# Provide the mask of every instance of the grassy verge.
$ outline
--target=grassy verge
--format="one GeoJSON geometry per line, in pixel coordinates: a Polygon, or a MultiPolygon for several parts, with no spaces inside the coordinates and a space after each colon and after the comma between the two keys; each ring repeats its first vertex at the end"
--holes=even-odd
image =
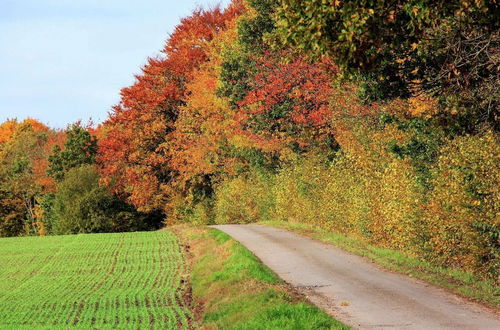
{"type": "Polygon", "coordinates": [[[321,310],[305,301],[303,297],[295,293],[286,285],[269,269],[260,262],[251,252],[222,232],[213,229],[186,227],[179,227],[174,229],[188,247],[191,263],[192,272],[191,276],[192,290],[192,295],[200,328],[209,329],[347,329],[350,328],[333,319],[321,310]]]}
{"type": "Polygon", "coordinates": [[[355,238],[350,238],[305,224],[276,221],[266,221],[261,224],[282,228],[313,238],[326,243],[334,245],[357,255],[365,257],[379,265],[387,269],[421,279],[429,283],[442,287],[469,299],[483,304],[496,309],[500,308],[500,288],[491,280],[482,280],[470,273],[458,270],[441,267],[433,265],[428,262],[409,256],[397,251],[382,248],[374,246],[355,238]]]}

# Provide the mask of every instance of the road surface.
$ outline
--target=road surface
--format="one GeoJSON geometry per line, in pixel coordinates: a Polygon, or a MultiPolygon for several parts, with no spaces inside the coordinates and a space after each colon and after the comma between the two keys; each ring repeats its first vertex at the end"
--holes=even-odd
{"type": "Polygon", "coordinates": [[[307,296],[311,301],[339,320],[355,328],[362,329],[500,329],[500,317],[495,313],[422,281],[381,269],[363,258],[353,255],[338,248],[281,229],[259,225],[219,225],[213,227],[223,231],[237,240],[250,250],[285,281],[307,296]]]}

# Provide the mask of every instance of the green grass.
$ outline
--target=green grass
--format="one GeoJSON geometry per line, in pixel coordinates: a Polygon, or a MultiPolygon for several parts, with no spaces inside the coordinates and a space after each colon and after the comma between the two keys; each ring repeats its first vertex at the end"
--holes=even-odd
{"type": "Polygon", "coordinates": [[[188,328],[191,312],[183,303],[184,284],[182,279],[185,268],[182,252],[175,235],[166,231],[111,234],[95,234],[45,237],[9,238],[0,239],[0,329],[36,328],[59,329],[78,328],[188,328]]]}
{"type": "Polygon", "coordinates": [[[337,321],[316,307],[306,302],[304,298],[291,290],[279,277],[263,264],[248,250],[225,234],[217,230],[198,229],[183,229],[181,235],[190,247],[193,258],[192,275],[191,280],[194,300],[199,304],[198,324],[201,328],[238,329],[350,329],[347,326],[337,321]]]}
{"type": "Polygon", "coordinates": [[[378,247],[367,243],[359,239],[351,238],[324,230],[307,224],[285,222],[279,221],[266,221],[261,224],[287,229],[316,239],[339,247],[345,250],[367,258],[387,269],[421,279],[430,283],[447,289],[468,298],[490,307],[496,308],[500,308],[500,288],[495,284],[493,280],[482,280],[470,273],[460,270],[436,266],[426,261],[415,258],[396,251],[378,247]]]}

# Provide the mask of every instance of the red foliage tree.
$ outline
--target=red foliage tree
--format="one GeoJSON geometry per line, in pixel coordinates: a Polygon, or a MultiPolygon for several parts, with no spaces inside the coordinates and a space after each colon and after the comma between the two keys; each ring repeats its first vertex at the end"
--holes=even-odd
{"type": "Polygon", "coordinates": [[[329,105],[333,90],[331,81],[332,73],[336,72],[336,67],[326,58],[317,63],[309,63],[300,58],[295,58],[289,62],[284,62],[275,54],[267,54],[258,61],[258,72],[253,78],[251,90],[242,101],[238,103],[240,110],[236,116],[241,125],[241,134],[252,136],[260,147],[270,144],[280,145],[284,143],[297,142],[302,145],[306,145],[329,132],[328,127],[332,118],[332,112],[329,105]]]}
{"type": "Polygon", "coordinates": [[[241,9],[240,4],[234,4],[223,10],[217,7],[210,10],[197,10],[190,16],[182,20],[170,37],[162,52],[165,56],[160,58],[150,59],[133,85],[122,90],[120,103],[114,107],[109,119],[103,124],[101,131],[100,150],[98,160],[104,182],[116,192],[142,210],[161,209],[168,196],[166,185],[171,179],[173,175],[166,150],[166,143],[178,116],[179,107],[183,105],[186,94],[185,83],[190,80],[195,69],[202,63],[207,60],[206,47],[218,32],[225,29],[227,22],[236,17],[241,9]]]}

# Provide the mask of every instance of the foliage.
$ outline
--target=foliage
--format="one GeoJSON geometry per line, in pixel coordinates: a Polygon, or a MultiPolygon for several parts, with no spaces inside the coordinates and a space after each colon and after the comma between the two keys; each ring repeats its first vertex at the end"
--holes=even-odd
{"type": "Polygon", "coordinates": [[[494,1],[447,1],[403,0],[387,2],[358,0],[354,1],[283,0],[277,11],[277,26],[281,44],[299,48],[316,57],[331,55],[346,74],[362,75],[360,82],[364,87],[368,100],[410,96],[421,91],[440,97],[445,110],[459,114],[462,130],[473,130],[476,124],[483,121],[495,122],[498,115],[498,63],[499,36],[498,23],[498,4],[494,1]]]}
{"type": "Polygon", "coordinates": [[[247,52],[262,52],[269,48],[266,42],[264,42],[265,37],[275,30],[275,22],[273,18],[274,13],[279,4],[279,0],[247,0],[246,3],[247,9],[241,16],[238,21],[238,41],[244,48],[247,52]]]}
{"type": "Polygon", "coordinates": [[[124,328],[177,329],[191,329],[190,320],[192,316],[188,303],[183,297],[186,287],[183,278],[186,268],[181,249],[175,235],[167,231],[115,234],[97,234],[70,236],[8,238],[0,240],[0,278],[0,328],[106,328],[113,327],[124,328]]]}
{"type": "Polygon", "coordinates": [[[97,138],[91,135],[89,131],[78,123],[77,123],[70,126],[66,131],[66,140],[64,144],[64,149],[62,149],[57,145],[54,147],[53,154],[49,156],[48,160],[50,164],[47,173],[57,181],[63,180],[65,173],[72,168],[87,164],[94,164],[97,151],[97,138]]]}
{"type": "Polygon", "coordinates": [[[500,246],[499,242],[500,226],[498,215],[500,211],[500,194],[498,188],[500,184],[500,162],[498,156],[500,152],[498,136],[490,130],[479,135],[460,137],[450,141],[441,150],[436,166],[433,170],[433,184],[435,188],[432,193],[429,204],[426,208],[426,215],[425,219],[432,233],[429,243],[431,249],[432,257],[440,263],[453,266],[457,266],[467,270],[476,270],[498,277],[500,258],[500,246]]]}
{"type": "Polygon", "coordinates": [[[48,129],[48,127],[42,123],[32,118],[28,118],[20,122],[16,119],[9,119],[4,122],[0,124],[0,149],[5,143],[10,141],[14,136],[15,133],[18,128],[27,126],[31,127],[33,131],[38,132],[46,132],[48,129]]]}
{"type": "Polygon", "coordinates": [[[240,6],[236,3],[223,10],[217,7],[211,10],[197,10],[190,16],[182,19],[168,40],[163,50],[164,57],[149,60],[141,75],[136,76],[136,82],[131,86],[122,90],[120,103],[114,109],[110,117],[102,126],[103,136],[99,143],[100,147],[99,156],[100,170],[104,182],[117,193],[143,211],[161,210],[170,195],[168,184],[175,176],[175,172],[169,167],[168,136],[172,131],[187,92],[184,84],[190,80],[195,69],[207,59],[206,50],[211,40],[238,14],[240,6]]]}
{"type": "Polygon", "coordinates": [[[216,222],[224,223],[231,222],[242,223],[272,219],[295,223],[308,223],[314,226],[360,239],[379,246],[396,250],[425,259],[435,264],[463,269],[493,280],[497,278],[499,248],[498,243],[498,158],[498,136],[490,130],[480,135],[456,138],[437,148],[438,154],[428,159],[416,157],[417,151],[408,158],[394,152],[392,145],[412,146],[422,134],[395,123],[382,125],[375,129],[369,126],[365,119],[354,122],[350,128],[336,134],[342,151],[331,161],[321,152],[310,152],[281,169],[275,177],[267,180],[271,185],[264,186],[259,181],[238,179],[225,182],[216,191],[216,222]],[[421,177],[425,174],[426,186],[422,185],[421,177]],[[422,163],[428,169],[422,173],[422,163]]]}
{"type": "Polygon", "coordinates": [[[160,211],[167,215],[167,224],[183,221],[202,223],[244,223],[268,219],[310,224],[442,265],[466,269],[481,277],[498,280],[498,166],[498,60],[499,56],[498,7],[497,1],[359,0],[350,1],[288,0],[235,0],[226,8],[198,9],[180,22],[165,44],[161,56],[149,59],[132,86],[122,89],[120,102],[97,130],[71,126],[63,149],[65,134],[53,131],[32,120],[24,124],[12,119],[0,125],[0,203],[13,212],[11,219],[19,219],[18,205],[22,201],[28,224],[24,232],[59,232],[132,230],[149,221],[121,202],[129,202],[143,212],[160,211]],[[60,146],[49,159],[48,146],[60,146]],[[50,175],[60,181],[58,185],[45,173],[50,164],[50,175]],[[91,167],[95,156],[99,174],[91,167]],[[99,139],[96,152],[94,135],[99,139]]]}
{"type": "MultiPolygon", "coordinates": [[[[210,183],[211,177],[224,166],[225,155],[221,147],[228,144],[229,133],[232,128],[232,117],[224,111],[228,106],[227,102],[216,95],[216,88],[220,60],[214,55],[211,61],[200,66],[192,80],[186,85],[190,93],[186,98],[185,105],[181,108],[175,124],[175,129],[170,136],[169,151],[171,158],[170,166],[176,171],[177,175],[173,184],[177,184],[181,191],[189,191],[195,199],[201,199],[205,197],[210,197],[211,192],[210,183]]],[[[224,42],[225,37],[230,37],[224,33],[220,33],[209,51],[212,55],[217,53],[224,42]]]]}
{"type": "Polygon", "coordinates": [[[54,209],[55,191],[53,192],[49,192],[42,195],[38,200],[39,204],[39,208],[42,214],[42,220],[46,233],[53,234],[53,224],[57,221],[54,209]]]}
{"type": "Polygon", "coordinates": [[[279,59],[270,54],[266,54],[257,64],[257,73],[254,77],[249,91],[243,100],[238,103],[241,112],[237,118],[246,129],[240,134],[250,134],[256,141],[255,146],[273,150],[273,144],[289,144],[293,143],[304,146],[313,141],[319,140],[328,133],[328,125],[331,121],[331,111],[329,107],[329,103],[332,91],[329,77],[327,73],[328,63],[325,59],[324,63],[310,64],[298,59],[288,63],[281,63],[279,59]]]}
{"type": "Polygon", "coordinates": [[[4,191],[0,189],[0,237],[7,237],[18,236],[22,234],[24,229],[25,215],[25,210],[23,201],[21,199],[14,196],[9,191],[4,191]]]}
{"type": "Polygon", "coordinates": [[[97,151],[97,141],[90,127],[83,127],[78,123],[70,126],[66,132],[52,130],[35,120],[29,119],[22,122],[11,120],[2,125],[8,133],[0,149],[0,203],[2,207],[0,236],[5,236],[62,233],[141,230],[155,228],[161,223],[160,215],[153,213],[149,214],[139,213],[131,206],[121,201],[104,187],[99,186],[99,175],[93,168],[97,151]],[[65,180],[65,175],[73,170],[71,179],[65,180]]]}
{"type": "Polygon", "coordinates": [[[53,218],[51,223],[53,234],[60,234],[133,231],[148,229],[159,225],[158,217],[137,213],[132,206],[126,204],[108,191],[106,187],[99,185],[99,174],[93,165],[84,165],[72,169],[67,172],[64,180],[59,183],[52,204],[51,214],[53,218]]]}
{"type": "Polygon", "coordinates": [[[272,16],[278,4],[278,0],[244,0],[245,11],[243,10],[237,21],[238,24],[235,30],[236,36],[232,42],[226,43],[224,48],[221,51],[221,58],[220,83],[218,87],[218,95],[228,98],[231,106],[236,107],[236,104],[243,99],[250,88],[251,77],[256,73],[255,68],[255,63],[269,48],[264,37],[273,31],[275,23],[272,16]]]}
{"type": "Polygon", "coordinates": [[[269,218],[273,206],[272,199],[273,199],[271,190],[272,184],[269,175],[263,174],[254,174],[247,177],[241,176],[226,180],[219,185],[216,189],[216,194],[217,198],[214,207],[216,223],[250,223],[269,218]]]}
{"type": "Polygon", "coordinates": [[[373,134],[368,145],[358,145],[357,153],[350,154],[347,150],[329,164],[322,155],[311,154],[299,162],[283,169],[277,177],[275,189],[277,218],[294,222],[307,222],[342,233],[362,237],[368,241],[412,253],[419,237],[425,233],[418,225],[417,216],[418,206],[415,200],[420,197],[416,190],[412,175],[412,167],[406,162],[390,154],[380,136],[374,137],[378,132],[369,133],[363,130],[363,134],[373,134]]]}
{"type": "MultiPolygon", "coordinates": [[[[56,134],[43,124],[30,120],[26,120],[16,126],[13,134],[0,150],[0,190],[6,192],[9,200],[4,202],[11,204],[15,200],[18,205],[20,200],[24,210],[23,233],[28,234],[34,234],[39,233],[40,227],[40,215],[38,212],[37,198],[44,192],[53,188],[54,183],[46,174],[48,153],[51,145],[55,141],[54,137],[56,134]]],[[[14,219],[19,219],[19,214],[18,207],[11,207],[13,213],[5,216],[14,219]]]]}
{"type": "Polygon", "coordinates": [[[5,121],[1,124],[0,125],[0,147],[5,143],[9,141],[12,137],[13,136],[16,129],[19,124],[18,124],[17,120],[11,120],[13,119],[5,121]]]}

